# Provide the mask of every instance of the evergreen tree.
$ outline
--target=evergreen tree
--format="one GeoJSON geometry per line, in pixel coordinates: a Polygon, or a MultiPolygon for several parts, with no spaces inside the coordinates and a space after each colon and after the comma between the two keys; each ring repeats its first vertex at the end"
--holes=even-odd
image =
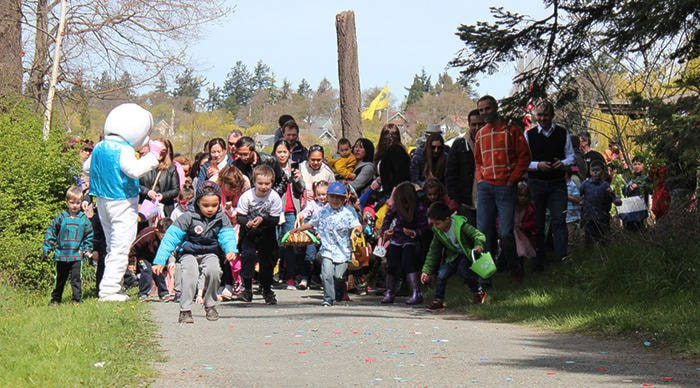
{"type": "Polygon", "coordinates": [[[291,83],[286,77],[283,81],[279,91],[279,99],[282,100],[288,100],[290,99],[292,94],[291,87],[291,83]]]}
{"type": "Polygon", "coordinates": [[[305,78],[304,79],[303,77],[298,86],[296,94],[305,98],[309,97],[311,93],[311,86],[305,78]]]}
{"type": "Polygon", "coordinates": [[[205,82],[203,76],[195,76],[193,68],[186,68],[183,72],[175,77],[175,81],[176,85],[171,94],[176,97],[188,97],[193,100],[198,99],[201,89],[205,82]]]}
{"type": "Polygon", "coordinates": [[[270,67],[262,62],[262,60],[259,60],[254,68],[252,76],[250,80],[250,86],[253,91],[264,90],[268,90],[274,86],[274,77],[270,70],[270,67]]]}
{"type": "Polygon", "coordinates": [[[222,94],[224,97],[224,108],[230,112],[235,113],[237,110],[236,106],[243,106],[249,101],[253,94],[252,81],[252,77],[245,64],[239,60],[227,75],[227,77],[222,88],[222,94]]]}
{"type": "Polygon", "coordinates": [[[158,93],[162,94],[166,94],[168,89],[167,81],[166,80],[165,75],[161,74],[155,87],[155,91],[158,93]]]}

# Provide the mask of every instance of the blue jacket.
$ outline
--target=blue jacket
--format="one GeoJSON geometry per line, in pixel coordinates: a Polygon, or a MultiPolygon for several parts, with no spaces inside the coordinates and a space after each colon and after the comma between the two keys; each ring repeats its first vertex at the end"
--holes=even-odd
{"type": "Polygon", "coordinates": [[[200,213],[195,201],[194,208],[190,209],[176,220],[167,230],[162,240],[154,261],[154,265],[165,265],[169,256],[179,247],[182,254],[189,254],[198,255],[211,253],[218,254],[223,250],[225,255],[231,252],[238,253],[236,239],[234,230],[229,219],[220,208],[212,218],[206,218],[200,213]]]}

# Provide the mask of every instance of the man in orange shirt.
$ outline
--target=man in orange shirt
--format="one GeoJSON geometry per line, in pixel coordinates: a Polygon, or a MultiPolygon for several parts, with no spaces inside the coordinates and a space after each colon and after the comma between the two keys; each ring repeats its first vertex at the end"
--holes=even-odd
{"type": "Polygon", "coordinates": [[[524,175],[530,162],[530,152],[521,127],[515,124],[508,123],[498,114],[498,104],[494,97],[487,95],[479,99],[477,105],[479,114],[486,124],[478,133],[475,142],[475,156],[477,191],[477,228],[486,235],[487,250],[493,254],[497,253],[497,246],[493,237],[494,223],[497,216],[498,237],[501,241],[502,253],[501,258],[505,260],[515,282],[522,282],[523,266],[517,258],[513,229],[515,204],[517,200],[517,183],[524,175]]]}

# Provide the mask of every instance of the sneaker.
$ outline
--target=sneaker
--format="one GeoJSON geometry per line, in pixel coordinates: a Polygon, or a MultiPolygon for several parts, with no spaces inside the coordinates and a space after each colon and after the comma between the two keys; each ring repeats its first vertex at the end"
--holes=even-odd
{"type": "Polygon", "coordinates": [[[242,290],[242,286],[241,282],[234,282],[233,287],[233,294],[236,295],[240,295],[240,294],[242,290]]]}
{"type": "Polygon", "coordinates": [[[474,294],[474,298],[473,300],[474,304],[483,304],[486,298],[487,294],[487,293],[482,290],[475,293],[474,294]]]}
{"type": "Polygon", "coordinates": [[[162,297],[162,301],[166,303],[173,302],[175,301],[176,297],[174,294],[170,294],[168,295],[164,295],[166,296],[162,297]]]}
{"type": "Polygon", "coordinates": [[[52,300],[49,304],[49,306],[55,306],[59,305],[59,303],[61,302],[52,300]]]}
{"type": "Polygon", "coordinates": [[[263,292],[263,297],[265,301],[265,303],[269,305],[273,305],[277,304],[277,302],[275,294],[272,290],[268,290],[263,292]]]}
{"type": "Polygon", "coordinates": [[[117,293],[104,296],[101,296],[98,300],[98,301],[103,302],[125,302],[129,301],[129,296],[123,293],[124,292],[121,292],[117,293]]]}
{"type": "Polygon", "coordinates": [[[301,279],[298,285],[297,284],[297,289],[300,290],[306,290],[308,286],[308,282],[307,279],[301,279]]]}
{"type": "Polygon", "coordinates": [[[240,295],[239,298],[245,302],[252,302],[253,298],[253,292],[250,290],[243,290],[240,295]]]}
{"type": "Polygon", "coordinates": [[[438,300],[434,300],[428,307],[428,310],[433,311],[440,311],[444,310],[444,306],[442,301],[438,300]]]}
{"type": "Polygon", "coordinates": [[[178,322],[179,323],[194,323],[194,322],[191,311],[187,310],[188,311],[180,311],[178,322]]]}
{"type": "Polygon", "coordinates": [[[219,319],[219,315],[216,309],[212,306],[213,307],[205,307],[206,317],[207,320],[211,321],[215,321],[219,319]]]}
{"type": "Polygon", "coordinates": [[[138,298],[139,301],[142,302],[150,302],[152,301],[148,295],[139,295],[138,298]]]}
{"type": "Polygon", "coordinates": [[[181,293],[176,293],[173,301],[177,303],[179,303],[181,298],[181,293]]]}
{"type": "Polygon", "coordinates": [[[297,290],[297,287],[295,285],[294,279],[289,279],[287,282],[286,290],[297,290]]]}
{"type": "Polygon", "coordinates": [[[330,299],[323,299],[322,303],[321,305],[325,307],[331,306],[333,305],[333,301],[330,299]]]}

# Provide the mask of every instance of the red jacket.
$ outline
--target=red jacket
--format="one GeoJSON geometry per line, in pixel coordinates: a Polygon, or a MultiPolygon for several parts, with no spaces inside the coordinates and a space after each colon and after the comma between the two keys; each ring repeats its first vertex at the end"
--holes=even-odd
{"type": "Polygon", "coordinates": [[[511,125],[509,129],[504,122],[500,121],[495,129],[491,124],[487,124],[478,131],[475,141],[475,150],[476,178],[477,182],[484,181],[497,186],[514,185],[525,173],[531,160],[529,147],[524,136],[522,129],[516,125],[511,125]]]}

